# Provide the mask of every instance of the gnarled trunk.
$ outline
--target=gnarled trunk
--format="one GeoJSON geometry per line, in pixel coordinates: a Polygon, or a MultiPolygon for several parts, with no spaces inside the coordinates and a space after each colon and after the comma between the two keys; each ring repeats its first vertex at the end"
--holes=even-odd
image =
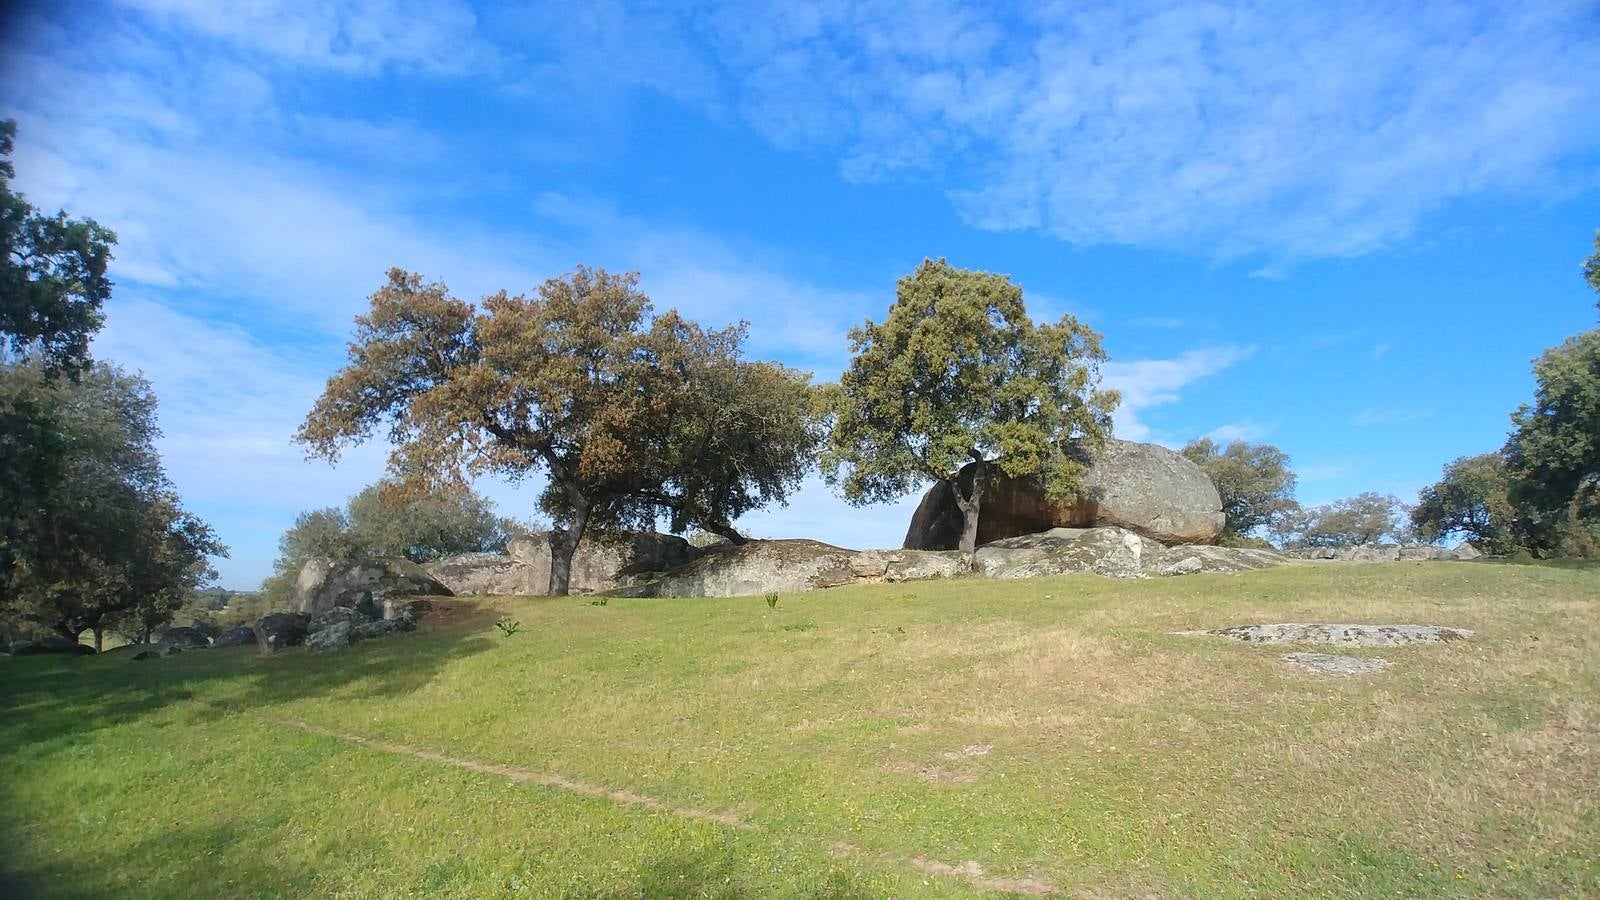
{"type": "Polygon", "coordinates": [[[575,552],[582,537],[590,515],[590,507],[585,503],[574,504],[572,520],[565,529],[557,528],[552,530],[550,538],[551,560],[547,593],[553,596],[567,596],[570,592],[571,567],[575,552]]]}
{"type": "Polygon", "coordinates": [[[965,554],[975,553],[986,463],[980,457],[974,467],[971,491],[970,496],[963,496],[959,478],[951,480],[951,490],[963,517],[963,529],[958,549],[965,554]]]}
{"type": "Polygon", "coordinates": [[[723,537],[735,546],[741,546],[747,544],[750,539],[740,533],[730,524],[725,523],[709,523],[702,526],[707,532],[723,537]]]}

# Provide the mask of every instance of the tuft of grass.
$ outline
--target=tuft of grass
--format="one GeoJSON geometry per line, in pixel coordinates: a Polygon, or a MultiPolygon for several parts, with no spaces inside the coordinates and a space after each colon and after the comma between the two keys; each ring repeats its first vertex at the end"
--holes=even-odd
{"type": "Polygon", "coordinates": [[[520,621],[515,620],[507,616],[501,616],[495,623],[497,629],[506,637],[511,637],[520,631],[522,627],[520,621]]]}
{"type": "Polygon", "coordinates": [[[785,598],[802,620],[752,628],[747,598],[631,601],[601,617],[557,598],[489,598],[407,635],[360,643],[336,656],[217,649],[135,664],[122,657],[0,659],[0,882],[23,896],[965,896],[1045,890],[1097,896],[1588,896],[1600,888],[1600,569],[1535,564],[1296,565],[1262,572],[1120,582],[1080,576],[999,583],[975,580],[849,587],[785,598]],[[1174,635],[1178,631],[1274,621],[1416,622],[1474,628],[1472,641],[1354,651],[1391,662],[1384,674],[1335,680],[1285,665],[1282,648],[1174,635]],[[494,640],[484,626],[502,616],[528,626],[517,641],[494,640]]]}
{"type": "Polygon", "coordinates": [[[778,604],[779,598],[779,594],[776,592],[767,592],[764,597],[765,602],[769,610],[775,610],[778,604]]]}

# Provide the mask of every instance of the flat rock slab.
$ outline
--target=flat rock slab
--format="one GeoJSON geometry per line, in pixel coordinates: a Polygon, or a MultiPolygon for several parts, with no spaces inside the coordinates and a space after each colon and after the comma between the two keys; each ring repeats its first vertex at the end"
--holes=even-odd
{"type": "Polygon", "coordinates": [[[1474,632],[1467,629],[1440,626],[1403,624],[1398,625],[1281,623],[1274,624],[1237,626],[1201,631],[1182,632],[1188,635],[1214,635],[1250,643],[1275,644],[1326,644],[1350,646],[1382,646],[1386,647],[1441,643],[1470,638],[1474,632]]]}
{"type": "Polygon", "coordinates": [[[1383,672],[1388,666],[1387,661],[1379,658],[1369,658],[1306,652],[1297,652],[1284,655],[1283,659],[1293,665],[1322,674],[1343,677],[1383,672]]]}

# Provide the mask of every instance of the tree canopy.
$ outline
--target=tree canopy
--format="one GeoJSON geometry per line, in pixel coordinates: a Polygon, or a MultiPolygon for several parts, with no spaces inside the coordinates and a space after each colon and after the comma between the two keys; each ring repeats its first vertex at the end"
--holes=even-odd
{"type": "Polygon", "coordinates": [[[804,439],[766,440],[762,435],[799,436],[813,429],[811,405],[788,402],[808,393],[807,376],[774,366],[752,368],[741,359],[743,327],[708,331],[670,311],[656,316],[634,273],[617,275],[582,266],[569,276],[546,281],[530,296],[495,293],[477,307],[452,297],[445,286],[395,268],[358,323],[348,365],[332,378],[297,436],[316,454],[330,458],[384,424],[395,449],[390,467],[410,483],[492,472],[514,480],[541,470],[549,479],[539,504],[555,521],[550,593],[567,592],[572,554],[588,526],[649,526],[662,513],[674,516],[674,525],[723,528],[736,515],[764,502],[781,501],[803,471],[804,439]],[[705,395],[722,378],[763,387],[767,393],[711,410],[705,395]]]}
{"type": "MultiPolygon", "coordinates": [[[[1078,488],[1086,467],[1074,447],[1101,443],[1110,430],[1110,414],[1119,399],[1114,391],[1099,390],[1099,366],[1106,359],[1097,333],[1068,314],[1055,324],[1036,324],[1027,315],[1021,288],[1004,275],[955,268],[942,260],[927,260],[897,284],[896,299],[883,323],[867,322],[849,332],[853,358],[832,396],[833,428],[822,462],[847,501],[863,505],[903,496],[927,480],[950,480],[965,463],[994,464],[1010,476],[1035,475],[1053,498],[1069,496],[1078,488]]],[[[975,545],[983,482],[981,470],[968,497],[954,491],[965,520],[961,549],[970,552],[975,545]]]]}
{"type": "Polygon", "coordinates": [[[72,219],[63,211],[50,216],[39,212],[20,194],[13,192],[9,183],[16,173],[10,158],[14,145],[15,121],[0,121],[0,250],[0,342],[14,353],[28,353],[51,369],[79,369],[89,364],[88,341],[102,323],[102,306],[113,288],[107,274],[115,234],[90,219],[72,219]]]}
{"type": "Polygon", "coordinates": [[[1402,541],[1410,538],[1408,510],[1395,496],[1373,492],[1366,492],[1356,496],[1305,509],[1295,516],[1290,528],[1293,533],[1289,543],[1314,547],[1348,546],[1389,541],[1402,541]]]}
{"type": "Polygon", "coordinates": [[[1511,487],[1503,455],[1495,452],[1457,459],[1445,467],[1441,480],[1421,490],[1418,502],[1411,512],[1411,521],[1420,538],[1432,543],[1457,535],[1468,537],[1489,553],[1508,553],[1516,548],[1516,510],[1510,495],[1511,487]]]}
{"type": "Polygon", "coordinates": [[[98,362],[71,379],[53,377],[42,362],[7,363],[0,371],[0,397],[31,397],[50,411],[48,445],[53,478],[31,484],[26,502],[12,504],[7,496],[6,577],[3,614],[14,623],[25,622],[74,638],[88,629],[98,638],[104,630],[133,616],[153,625],[165,621],[193,589],[214,578],[207,557],[227,554],[210,528],[182,509],[178,496],[164,475],[156,449],[155,399],[144,379],[98,362]]]}
{"type": "Polygon", "coordinates": [[[1600,554],[1600,329],[1574,336],[1534,361],[1535,393],[1532,403],[1523,405],[1512,415],[1513,429],[1505,449],[1506,467],[1511,479],[1511,498],[1526,522],[1527,539],[1534,548],[1547,552],[1587,556],[1600,554]]]}
{"type": "Polygon", "coordinates": [[[1184,447],[1181,453],[1202,468],[1215,484],[1221,497],[1226,519],[1221,541],[1228,544],[1250,536],[1260,530],[1278,530],[1300,507],[1293,497],[1297,480],[1289,465],[1289,456],[1275,446],[1235,440],[1221,448],[1209,438],[1198,438],[1184,447]]]}

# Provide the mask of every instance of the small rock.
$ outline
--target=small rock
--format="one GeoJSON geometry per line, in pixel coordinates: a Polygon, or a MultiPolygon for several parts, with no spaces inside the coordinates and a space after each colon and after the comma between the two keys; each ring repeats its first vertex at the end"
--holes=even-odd
{"type": "Polygon", "coordinates": [[[254,630],[251,625],[239,625],[221,632],[214,642],[213,646],[219,648],[257,643],[254,630]]]}
{"type": "Polygon", "coordinates": [[[271,613],[258,620],[254,627],[258,643],[267,650],[274,651],[304,642],[309,632],[310,617],[302,613],[271,613]]]}
{"type": "Polygon", "coordinates": [[[159,659],[159,654],[150,650],[144,650],[131,657],[131,661],[142,661],[154,659],[159,659]]]}
{"type": "Polygon", "coordinates": [[[392,634],[416,630],[415,620],[405,617],[399,617],[360,624],[351,628],[350,635],[351,641],[383,637],[392,634]]]}
{"type": "Polygon", "coordinates": [[[176,645],[170,645],[165,647],[165,655],[170,656],[177,655],[185,652],[183,647],[176,645]]]}
{"type": "Polygon", "coordinates": [[[1197,556],[1189,556],[1165,566],[1159,570],[1159,574],[1166,576],[1176,576],[1199,573],[1205,568],[1203,563],[1197,556]]]}
{"type": "Polygon", "coordinates": [[[163,632],[160,642],[161,646],[168,649],[188,650],[193,649],[202,649],[210,646],[211,641],[203,632],[196,628],[186,626],[170,627],[163,632]]]}
{"type": "Polygon", "coordinates": [[[1293,665],[1323,674],[1342,677],[1383,672],[1388,666],[1388,662],[1380,658],[1369,658],[1307,652],[1285,654],[1282,658],[1293,665]]]}
{"type": "Polygon", "coordinates": [[[357,608],[341,606],[336,606],[319,613],[311,618],[307,629],[313,634],[321,631],[336,623],[342,622],[354,627],[371,621],[376,618],[357,608]]]}

